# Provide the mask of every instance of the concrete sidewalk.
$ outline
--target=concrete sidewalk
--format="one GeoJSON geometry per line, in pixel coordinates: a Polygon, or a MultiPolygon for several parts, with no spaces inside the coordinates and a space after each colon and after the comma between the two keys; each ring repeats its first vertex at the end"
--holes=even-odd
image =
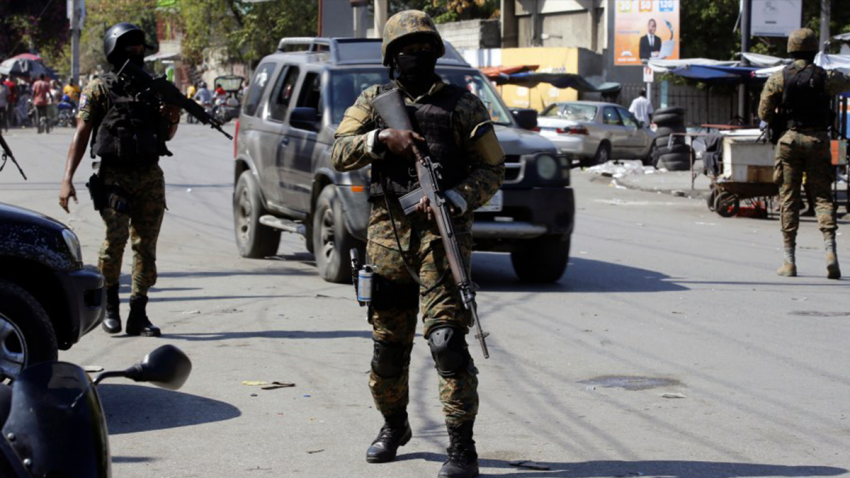
{"type": "MultiPolygon", "coordinates": [[[[605,164],[581,170],[577,170],[573,173],[592,175],[591,181],[598,182],[611,182],[616,186],[620,186],[625,188],[691,198],[705,199],[709,196],[711,181],[707,176],[700,174],[694,179],[692,189],[691,171],[675,171],[657,170],[652,167],[644,166],[638,161],[612,161],[605,164]]],[[[698,161],[695,167],[695,171],[702,171],[702,162],[698,161]]]]}

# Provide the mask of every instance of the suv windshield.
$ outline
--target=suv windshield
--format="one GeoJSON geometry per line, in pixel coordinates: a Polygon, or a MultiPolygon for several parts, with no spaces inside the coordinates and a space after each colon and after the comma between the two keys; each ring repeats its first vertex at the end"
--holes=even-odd
{"type": "MultiPolygon", "coordinates": [[[[345,110],[353,104],[362,91],[373,85],[387,83],[389,80],[386,68],[366,68],[362,69],[331,70],[331,86],[330,90],[331,120],[334,124],[339,124],[343,117],[345,110]]],[[[459,70],[447,69],[438,67],[436,72],[444,81],[467,89],[478,96],[487,108],[494,123],[505,125],[511,125],[510,116],[487,79],[479,71],[459,70]]]]}

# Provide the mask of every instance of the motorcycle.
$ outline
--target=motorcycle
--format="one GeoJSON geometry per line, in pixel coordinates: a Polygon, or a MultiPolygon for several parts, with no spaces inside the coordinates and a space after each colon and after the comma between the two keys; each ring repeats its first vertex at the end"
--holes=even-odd
{"type": "Polygon", "coordinates": [[[63,127],[74,126],[76,125],[75,117],[77,108],[75,104],[67,94],[62,97],[61,101],[57,104],[58,112],[58,116],[57,121],[58,125],[63,127]]]}
{"type": "Polygon", "coordinates": [[[71,363],[54,361],[40,363],[24,369],[11,386],[0,384],[0,421],[3,425],[0,441],[0,475],[4,478],[111,478],[111,460],[105,416],[95,387],[106,378],[123,377],[139,382],[149,382],[160,387],[175,390],[183,385],[191,372],[192,362],[182,351],[171,345],[164,345],[151,352],[139,363],[123,371],[103,371],[93,382],[83,369],[71,363]]]}

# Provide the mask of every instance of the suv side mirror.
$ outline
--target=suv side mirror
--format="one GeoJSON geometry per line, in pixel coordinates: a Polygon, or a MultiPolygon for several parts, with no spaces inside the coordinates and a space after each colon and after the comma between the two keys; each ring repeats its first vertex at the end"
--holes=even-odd
{"type": "Polygon", "coordinates": [[[537,126],[537,122],[538,112],[533,109],[515,109],[511,111],[515,119],[520,127],[527,130],[534,130],[537,126]]]}
{"type": "Polygon", "coordinates": [[[310,107],[296,107],[291,110],[289,121],[292,126],[299,129],[303,129],[313,131],[318,131],[318,128],[321,118],[317,109],[310,107]]]}

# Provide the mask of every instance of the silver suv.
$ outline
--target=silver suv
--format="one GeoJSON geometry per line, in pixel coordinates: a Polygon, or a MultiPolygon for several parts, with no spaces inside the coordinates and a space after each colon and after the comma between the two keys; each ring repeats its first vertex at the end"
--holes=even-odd
{"type": "MultiPolygon", "coordinates": [[[[381,40],[369,39],[287,38],[280,41],[279,51],[264,58],[257,67],[244,100],[236,132],[233,205],[236,239],[241,256],[259,258],[276,254],[281,231],[304,235],[307,249],[315,254],[319,273],[327,282],[350,282],[349,249],[365,244],[370,206],[368,202],[369,168],[345,173],[334,170],[330,158],[335,131],[344,113],[366,87],[388,82],[387,69],[381,65],[381,40]]],[[[514,269],[522,281],[551,282],[560,279],[567,267],[575,207],[570,181],[570,165],[549,140],[531,131],[536,125],[537,113],[532,110],[509,110],[481,71],[471,67],[447,42],[446,55],[437,62],[437,73],[447,82],[462,86],[479,96],[490,111],[500,143],[506,154],[506,177],[502,188],[489,203],[476,211],[473,232],[476,251],[510,252],[514,269]]]]}

